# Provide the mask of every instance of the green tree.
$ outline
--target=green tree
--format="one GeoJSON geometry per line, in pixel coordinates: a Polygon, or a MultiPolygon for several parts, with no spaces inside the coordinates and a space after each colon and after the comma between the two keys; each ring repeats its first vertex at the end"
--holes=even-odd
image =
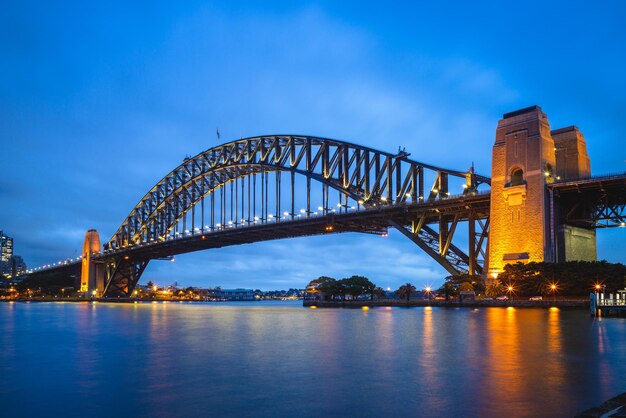
{"type": "Polygon", "coordinates": [[[486,286],[485,292],[485,296],[487,297],[494,298],[494,299],[503,294],[504,294],[504,289],[500,282],[496,280],[494,280],[486,286]]]}
{"type": "Polygon", "coordinates": [[[570,296],[586,296],[594,290],[594,286],[598,284],[606,286],[606,291],[613,293],[624,286],[624,276],[626,276],[626,266],[619,263],[615,264],[604,261],[572,261],[563,263],[542,263],[533,262],[525,264],[519,263],[506,265],[503,272],[499,274],[497,279],[502,286],[510,284],[515,288],[515,292],[521,296],[552,295],[551,287],[552,283],[557,286],[559,294],[570,296]]]}
{"type": "Polygon", "coordinates": [[[343,286],[343,295],[350,295],[353,300],[357,300],[360,295],[366,294],[370,294],[370,296],[373,300],[373,293],[376,286],[368,278],[361,276],[354,275],[348,278],[345,278],[339,281],[340,286],[343,286]]]}
{"type": "Polygon", "coordinates": [[[310,281],[308,285],[306,287],[306,293],[311,294],[315,294],[321,292],[320,287],[321,286],[325,283],[337,281],[335,279],[327,276],[321,276],[316,279],[310,281]]]}
{"type": "Polygon", "coordinates": [[[379,287],[375,287],[374,291],[372,293],[371,300],[373,300],[374,296],[379,299],[382,297],[386,296],[386,292],[383,288],[379,287]]]}
{"type": "Polygon", "coordinates": [[[452,296],[456,296],[458,293],[458,288],[452,283],[448,281],[446,281],[440,288],[437,292],[440,296],[441,295],[445,296],[445,299],[448,300],[452,296]]]}
{"type": "Polygon", "coordinates": [[[406,283],[405,285],[399,286],[401,287],[394,292],[400,296],[400,297],[404,297],[408,301],[410,300],[410,296],[415,292],[416,292],[416,287],[410,283],[406,283]]]}
{"type": "Polygon", "coordinates": [[[464,282],[460,284],[458,288],[459,290],[459,292],[466,291],[475,291],[475,289],[473,285],[469,282],[464,282]]]}
{"type": "Polygon", "coordinates": [[[342,294],[343,289],[341,285],[335,279],[327,277],[322,277],[325,279],[318,283],[316,288],[321,294],[320,296],[325,300],[334,299],[342,294]]]}

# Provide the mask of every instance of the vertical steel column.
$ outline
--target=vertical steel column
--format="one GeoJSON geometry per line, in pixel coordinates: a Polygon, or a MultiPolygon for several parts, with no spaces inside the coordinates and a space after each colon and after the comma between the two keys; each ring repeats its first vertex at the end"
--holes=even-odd
{"type": "Polygon", "coordinates": [[[311,180],[310,175],[312,170],[311,163],[311,140],[307,136],[306,141],[305,149],[306,159],[307,185],[307,205],[306,209],[307,213],[307,217],[309,217],[311,213],[311,180]]]}
{"type": "Polygon", "coordinates": [[[364,175],[364,200],[368,199],[371,195],[370,184],[370,155],[369,150],[366,150],[365,153],[364,163],[365,167],[364,168],[365,170],[364,175]]]}
{"type": "Polygon", "coordinates": [[[263,199],[265,202],[265,216],[264,216],[266,223],[267,221],[267,207],[269,203],[269,194],[268,190],[269,182],[269,176],[266,172],[265,175],[265,196],[263,199]]]}
{"type": "Polygon", "coordinates": [[[329,188],[327,184],[323,184],[323,210],[325,215],[327,214],[330,208],[329,205],[329,188]]]}
{"type": "Polygon", "coordinates": [[[247,221],[249,225],[251,221],[251,176],[249,173],[247,177],[248,182],[248,186],[247,190],[248,192],[248,202],[247,221]]]}
{"type": "Polygon", "coordinates": [[[245,211],[245,178],[241,178],[241,215],[242,227],[245,223],[244,224],[245,211]]]}
{"type": "Polygon", "coordinates": [[[204,233],[205,225],[205,199],[206,195],[205,182],[205,177],[203,174],[202,178],[201,185],[201,191],[202,195],[201,202],[201,229],[202,233],[204,233]]]}
{"type": "Polygon", "coordinates": [[[372,193],[377,195],[379,192],[380,187],[377,181],[376,181],[379,177],[381,167],[380,158],[380,154],[376,153],[374,157],[375,161],[375,168],[374,177],[375,181],[374,188],[372,191],[372,193]]]}
{"type": "Polygon", "coordinates": [[[214,230],[215,222],[215,196],[214,189],[211,193],[211,199],[210,203],[211,209],[211,221],[210,230],[212,231],[214,230]]]}
{"type": "Polygon", "coordinates": [[[234,220],[234,224],[236,227],[239,223],[239,203],[238,205],[239,199],[239,193],[238,189],[239,181],[238,174],[235,174],[234,192],[235,196],[234,199],[235,213],[234,220]]]}
{"type": "Polygon", "coordinates": [[[222,184],[220,188],[220,223],[223,228],[225,224],[225,189],[226,185],[222,183],[222,184]]]}
{"type": "Polygon", "coordinates": [[[282,172],[280,170],[276,171],[276,215],[277,219],[280,219],[281,215],[280,207],[281,193],[281,176],[282,172]]]}
{"type": "Polygon", "coordinates": [[[184,209],[186,206],[186,200],[184,195],[183,194],[181,207],[182,209],[182,214],[181,212],[183,222],[182,224],[183,228],[183,232],[182,233],[183,237],[184,237],[187,230],[186,225],[186,219],[187,217],[185,211],[184,213],[184,209]]]}
{"type": "Polygon", "coordinates": [[[307,177],[307,200],[306,213],[307,217],[310,217],[311,211],[311,179],[308,175],[307,177]]]}
{"type": "Polygon", "coordinates": [[[291,219],[293,220],[295,216],[295,173],[294,171],[290,171],[291,177],[291,219]]]}
{"type": "MultiPolygon", "coordinates": [[[[192,227],[191,232],[193,236],[195,233],[195,209],[196,205],[194,203],[191,209],[191,215],[192,227]]],[[[192,204],[195,200],[195,191],[192,191],[192,197],[191,202],[192,204]]]]}
{"type": "Polygon", "coordinates": [[[411,169],[411,199],[412,203],[414,203],[418,201],[418,173],[417,168],[415,164],[411,164],[410,171],[411,169]]]}
{"type": "Polygon", "coordinates": [[[399,158],[395,158],[394,161],[394,165],[393,163],[395,174],[395,191],[394,195],[396,196],[396,200],[400,198],[400,202],[405,200],[405,196],[401,196],[400,193],[402,193],[401,168],[401,162],[399,158]]]}
{"type": "Polygon", "coordinates": [[[267,216],[265,212],[266,204],[265,205],[266,200],[265,189],[266,189],[265,185],[266,181],[265,169],[263,168],[262,167],[261,176],[261,214],[262,222],[267,222],[267,216]]]}
{"type": "Polygon", "coordinates": [[[424,200],[424,169],[421,165],[418,168],[418,178],[419,184],[418,195],[418,199],[423,200],[424,200]]]}
{"type": "Polygon", "coordinates": [[[347,146],[342,146],[342,155],[343,159],[342,164],[342,184],[343,188],[348,188],[349,184],[349,151],[349,147],[347,146]]]}
{"type": "Polygon", "coordinates": [[[468,234],[469,250],[468,254],[469,258],[469,266],[468,270],[470,275],[476,274],[477,258],[476,244],[475,221],[475,217],[474,210],[470,209],[468,221],[468,234]]]}
{"type": "Polygon", "coordinates": [[[439,172],[439,191],[440,197],[442,196],[446,199],[449,195],[448,180],[448,173],[443,172],[439,172]]]}
{"type": "Polygon", "coordinates": [[[252,213],[253,218],[256,218],[256,177],[256,173],[253,173],[253,198],[252,202],[253,208],[253,215],[252,213]]]}
{"type": "Polygon", "coordinates": [[[386,168],[387,176],[386,180],[387,186],[387,204],[392,204],[393,202],[393,192],[392,188],[393,182],[392,183],[393,177],[393,166],[391,160],[392,157],[388,156],[387,158],[386,156],[386,168]]]}

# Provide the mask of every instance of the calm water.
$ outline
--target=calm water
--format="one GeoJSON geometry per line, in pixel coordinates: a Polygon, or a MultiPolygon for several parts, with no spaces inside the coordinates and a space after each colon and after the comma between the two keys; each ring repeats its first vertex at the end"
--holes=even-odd
{"type": "Polygon", "coordinates": [[[253,416],[257,417],[434,416],[516,416],[539,417],[569,416],[626,391],[626,320],[616,318],[593,320],[586,311],[488,308],[479,310],[446,308],[313,309],[302,308],[300,302],[260,302],[244,304],[92,304],[0,303],[0,417],[88,416],[99,417],[253,416]]]}

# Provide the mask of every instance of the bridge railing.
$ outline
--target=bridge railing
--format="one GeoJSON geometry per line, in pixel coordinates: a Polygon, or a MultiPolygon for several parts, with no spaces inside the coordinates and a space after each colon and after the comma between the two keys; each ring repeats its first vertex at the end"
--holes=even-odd
{"type": "Polygon", "coordinates": [[[626,172],[616,172],[614,173],[607,173],[607,174],[587,176],[573,179],[558,180],[551,184],[555,185],[571,183],[583,181],[611,180],[614,179],[622,178],[626,177],[626,172]]]}

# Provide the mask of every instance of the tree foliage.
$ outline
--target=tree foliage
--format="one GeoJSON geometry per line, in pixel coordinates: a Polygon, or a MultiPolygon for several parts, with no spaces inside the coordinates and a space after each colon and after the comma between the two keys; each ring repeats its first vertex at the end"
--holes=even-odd
{"type": "Polygon", "coordinates": [[[605,291],[613,293],[626,286],[626,266],[619,263],[615,264],[604,261],[594,262],[576,261],[561,263],[542,263],[532,262],[527,264],[519,263],[506,265],[503,272],[499,274],[497,280],[500,285],[505,287],[512,286],[514,294],[522,296],[546,295],[552,295],[553,291],[550,287],[554,284],[556,288],[555,292],[561,295],[576,296],[586,296],[593,291],[596,284],[607,286],[605,291]]]}
{"type": "Polygon", "coordinates": [[[410,283],[406,283],[396,290],[395,293],[402,298],[406,298],[407,301],[411,300],[410,299],[411,294],[415,293],[417,289],[416,288],[415,286],[410,283]]]}
{"type": "Polygon", "coordinates": [[[457,275],[452,275],[445,278],[445,281],[438,291],[439,295],[443,295],[447,298],[458,295],[460,291],[473,291],[479,294],[485,293],[485,281],[481,276],[466,274],[459,274],[457,275]]]}
{"type": "Polygon", "coordinates": [[[323,295],[324,299],[345,299],[349,297],[354,300],[358,299],[361,295],[368,295],[373,300],[374,296],[377,296],[377,286],[366,277],[354,275],[350,277],[339,280],[323,276],[309,283],[309,286],[315,285],[315,288],[323,295]]]}

